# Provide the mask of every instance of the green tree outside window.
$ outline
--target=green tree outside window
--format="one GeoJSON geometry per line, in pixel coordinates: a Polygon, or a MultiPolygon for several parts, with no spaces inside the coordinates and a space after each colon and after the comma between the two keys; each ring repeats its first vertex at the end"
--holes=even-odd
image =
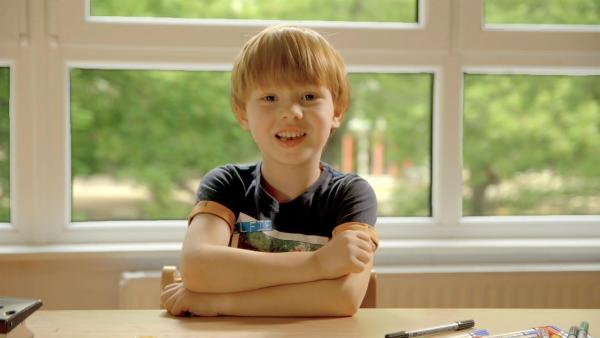
{"type": "MultiPolygon", "coordinates": [[[[73,183],[73,220],[142,219],[184,219],[193,202],[196,186],[207,171],[221,164],[255,162],[259,154],[250,136],[238,126],[229,105],[229,72],[217,72],[91,70],[73,69],[71,75],[71,150],[73,183]]],[[[380,215],[426,216],[430,214],[430,141],[432,78],[431,74],[351,74],[352,101],[344,125],[332,136],[323,159],[342,171],[342,144],[345,136],[353,143],[348,159],[351,163],[347,171],[357,171],[371,180],[380,198],[380,215]],[[367,131],[355,128],[357,120],[367,126],[367,131]],[[373,151],[379,145],[382,155],[377,161],[373,151]],[[372,168],[375,162],[379,163],[378,168],[372,168]]]]}
{"type": "Polygon", "coordinates": [[[417,22],[417,0],[308,0],[298,1],[276,0],[263,0],[259,1],[247,0],[205,0],[199,1],[173,0],[91,0],[91,14],[95,16],[169,17],[174,18],[244,19],[275,20],[307,20],[330,21],[396,22],[402,22],[406,23],[417,22]]]}
{"type": "Polygon", "coordinates": [[[513,215],[600,214],[600,208],[600,80],[600,76],[541,76],[519,75],[477,75],[467,74],[465,78],[464,125],[463,152],[465,175],[464,180],[463,213],[470,216],[513,215]]]}
{"type": "Polygon", "coordinates": [[[490,24],[567,24],[600,25],[600,0],[571,0],[567,1],[561,0],[485,0],[484,5],[484,15],[485,23],[490,24]]]}

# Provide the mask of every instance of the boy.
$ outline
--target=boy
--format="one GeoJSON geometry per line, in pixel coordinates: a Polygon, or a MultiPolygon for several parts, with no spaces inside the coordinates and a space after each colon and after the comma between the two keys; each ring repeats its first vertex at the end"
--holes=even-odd
{"type": "Polygon", "coordinates": [[[169,284],[163,291],[160,300],[170,314],[177,315],[188,313],[201,316],[227,315],[246,316],[349,316],[356,312],[366,291],[378,239],[373,227],[376,220],[376,197],[368,183],[357,175],[340,173],[319,160],[332,131],[339,127],[348,105],[348,89],[344,63],[339,55],[321,35],[309,29],[286,26],[266,28],[247,42],[233,65],[231,94],[232,108],[241,127],[250,132],[261,152],[262,160],[254,165],[227,165],[212,170],[203,178],[197,193],[197,203],[189,217],[189,226],[183,242],[181,263],[182,283],[169,284]]]}

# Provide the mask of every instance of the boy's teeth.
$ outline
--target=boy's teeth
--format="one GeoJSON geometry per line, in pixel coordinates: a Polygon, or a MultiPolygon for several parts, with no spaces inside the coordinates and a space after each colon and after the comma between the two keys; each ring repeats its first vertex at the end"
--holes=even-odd
{"type": "Polygon", "coordinates": [[[300,132],[291,132],[285,131],[287,132],[283,132],[277,133],[277,136],[281,138],[285,138],[287,139],[299,137],[304,135],[304,133],[300,132]]]}

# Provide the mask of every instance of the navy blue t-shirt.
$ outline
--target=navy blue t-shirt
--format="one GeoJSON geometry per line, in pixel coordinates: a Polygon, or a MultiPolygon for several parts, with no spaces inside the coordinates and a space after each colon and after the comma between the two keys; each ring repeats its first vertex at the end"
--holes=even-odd
{"type": "Polygon", "coordinates": [[[190,220],[199,213],[212,213],[226,220],[233,231],[230,246],[260,251],[276,252],[293,251],[314,251],[326,243],[332,236],[336,227],[342,225],[362,225],[369,230],[373,243],[377,245],[377,237],[373,227],[376,221],[377,203],[375,193],[367,181],[355,174],[344,174],[334,169],[325,163],[321,163],[321,175],[304,193],[288,202],[280,203],[265,190],[261,183],[261,162],[250,165],[227,165],[215,168],[205,175],[197,191],[197,203],[190,215],[190,220]]]}

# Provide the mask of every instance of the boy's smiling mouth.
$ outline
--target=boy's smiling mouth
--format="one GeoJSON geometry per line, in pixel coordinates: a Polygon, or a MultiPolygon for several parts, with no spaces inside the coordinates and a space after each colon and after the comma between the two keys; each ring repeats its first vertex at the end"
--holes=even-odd
{"type": "Polygon", "coordinates": [[[285,141],[297,139],[302,137],[306,135],[306,133],[299,131],[281,131],[276,134],[276,137],[281,140],[285,141]]]}
{"type": "Polygon", "coordinates": [[[291,147],[297,145],[303,141],[306,135],[306,133],[302,131],[295,129],[288,129],[277,132],[275,136],[278,139],[280,143],[287,147],[291,147]]]}

